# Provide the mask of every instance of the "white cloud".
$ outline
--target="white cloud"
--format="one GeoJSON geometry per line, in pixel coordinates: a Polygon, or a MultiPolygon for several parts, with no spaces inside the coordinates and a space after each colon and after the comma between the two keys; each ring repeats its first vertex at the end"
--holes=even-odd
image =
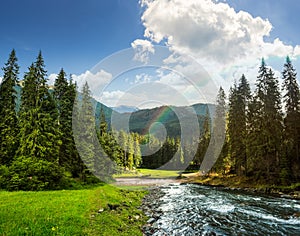
{"type": "Polygon", "coordinates": [[[107,106],[112,107],[117,107],[121,105],[134,106],[143,103],[147,98],[148,97],[143,94],[143,91],[139,91],[137,94],[137,91],[126,91],[117,90],[113,91],[104,91],[98,99],[101,102],[107,106]]]}
{"type": "Polygon", "coordinates": [[[95,98],[98,100],[103,103],[107,106],[111,107],[115,107],[118,102],[120,99],[124,94],[124,92],[119,90],[114,91],[108,92],[110,91],[105,91],[100,95],[102,96],[95,98]]]}
{"type": "Polygon", "coordinates": [[[48,77],[48,84],[50,85],[54,85],[56,79],[58,75],[56,74],[50,74],[48,77]]]}
{"type": "MultiPolygon", "coordinates": [[[[155,43],[165,43],[174,54],[165,60],[166,64],[176,63],[174,70],[187,73],[195,73],[195,69],[197,65],[191,66],[187,64],[181,66],[180,62],[182,59],[179,55],[190,55],[209,73],[216,86],[222,85],[227,91],[232,84],[234,79],[238,80],[244,72],[252,85],[256,80],[257,70],[262,57],[266,58],[275,56],[280,58],[289,55],[293,58],[300,55],[300,46],[294,47],[286,44],[277,38],[272,42],[268,42],[264,39],[269,36],[273,26],[268,20],[260,17],[254,17],[247,12],[243,11],[237,12],[226,3],[210,0],[141,0],[140,3],[144,10],[141,18],[145,29],[144,36],[155,43]]],[[[280,74],[275,68],[276,75],[280,74]]]]}
{"type": "Polygon", "coordinates": [[[102,92],[105,86],[111,81],[112,77],[113,76],[109,73],[103,70],[101,70],[96,73],[93,73],[89,71],[87,71],[84,73],[80,75],[72,75],[72,78],[74,82],[76,82],[79,89],[80,91],[85,82],[88,82],[88,84],[93,96],[98,97],[102,92]]]}
{"type": "Polygon", "coordinates": [[[152,80],[152,76],[149,75],[145,73],[141,73],[143,74],[139,74],[135,76],[135,79],[134,84],[146,83],[151,81],[152,80]]]}
{"type": "Polygon", "coordinates": [[[147,63],[149,59],[149,54],[152,53],[152,55],[155,51],[153,46],[151,42],[147,40],[137,39],[135,41],[131,43],[132,48],[136,51],[135,52],[134,60],[139,61],[143,63],[147,63]]]}
{"type": "Polygon", "coordinates": [[[4,78],[0,77],[0,85],[2,83],[2,79],[4,78]]]}
{"type": "Polygon", "coordinates": [[[300,56],[300,47],[298,44],[294,49],[294,56],[300,56]]]}
{"type": "Polygon", "coordinates": [[[259,17],[253,18],[249,13],[241,11],[237,12],[226,3],[216,3],[210,0],[204,0],[200,1],[196,0],[175,0],[171,1],[165,0],[147,1],[147,7],[142,16],[142,20],[145,27],[145,36],[158,43],[165,39],[170,46],[174,51],[187,53],[198,57],[203,56],[208,57],[223,63],[245,56],[249,52],[249,48],[253,49],[262,46],[264,42],[262,37],[268,36],[272,28],[272,26],[270,22],[259,17]]]}

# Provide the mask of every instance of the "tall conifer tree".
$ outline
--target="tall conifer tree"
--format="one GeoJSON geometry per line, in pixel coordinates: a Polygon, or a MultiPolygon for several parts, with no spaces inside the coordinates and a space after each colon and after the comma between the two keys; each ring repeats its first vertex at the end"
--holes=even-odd
{"type": "Polygon", "coordinates": [[[284,121],[285,126],[284,133],[285,144],[284,147],[284,154],[282,154],[286,156],[286,159],[282,161],[282,165],[281,165],[283,173],[286,173],[288,178],[290,175],[290,167],[291,167],[293,174],[296,179],[300,179],[300,97],[299,86],[297,80],[297,74],[295,69],[289,57],[287,57],[284,65],[284,69],[282,73],[283,83],[283,90],[284,92],[283,99],[285,106],[285,113],[286,113],[284,121]]]}
{"type": "Polygon", "coordinates": [[[9,58],[3,69],[4,74],[2,82],[0,85],[0,164],[8,165],[12,162],[17,146],[17,141],[16,137],[18,132],[17,126],[16,103],[16,92],[15,87],[17,84],[18,79],[19,67],[17,63],[17,59],[16,54],[14,49],[10,54],[9,58]]]}

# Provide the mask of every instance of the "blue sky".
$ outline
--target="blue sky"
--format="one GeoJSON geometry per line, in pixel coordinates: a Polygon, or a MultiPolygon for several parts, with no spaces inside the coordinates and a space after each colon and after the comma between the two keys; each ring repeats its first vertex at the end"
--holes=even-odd
{"type": "Polygon", "coordinates": [[[143,28],[140,19],[141,11],[138,1],[132,0],[128,1],[120,0],[50,0],[11,0],[11,1],[1,1],[0,27],[1,28],[0,41],[0,58],[1,66],[6,59],[11,49],[15,48],[23,71],[34,61],[39,50],[42,50],[49,73],[57,73],[62,66],[70,73],[78,74],[84,72],[96,64],[101,59],[119,50],[130,47],[130,43],[143,35],[143,28]]]}
{"type": "Polygon", "coordinates": [[[273,26],[274,27],[269,38],[274,40],[276,37],[280,37],[283,41],[290,44],[295,45],[299,44],[300,31],[298,29],[299,19],[300,5],[299,1],[295,0],[289,0],[285,1],[279,0],[264,0],[260,1],[242,0],[228,0],[227,2],[238,11],[241,10],[247,11],[254,16],[259,16],[263,18],[269,19],[273,26]]]}
{"type": "MultiPolygon", "coordinates": [[[[171,68],[183,74],[183,78],[178,78],[174,73],[166,74],[157,69],[149,70],[126,71],[112,85],[108,86],[110,80],[117,76],[110,68],[104,66],[107,57],[123,49],[130,48],[136,52],[144,64],[149,63],[148,56],[159,53],[160,49],[154,50],[155,45],[167,45],[170,52],[165,59],[174,60],[174,55],[187,54],[191,56],[208,71],[216,86],[222,85],[227,92],[234,79],[240,78],[241,73],[245,73],[253,86],[259,61],[262,56],[266,57],[267,63],[280,75],[285,56],[289,54],[293,59],[295,67],[300,71],[300,35],[298,15],[300,11],[299,0],[265,0],[261,1],[247,0],[229,0],[225,1],[201,0],[140,0],[72,0],[26,0],[12,0],[1,2],[0,27],[0,65],[3,66],[11,50],[15,48],[19,61],[21,78],[29,65],[35,60],[39,50],[42,50],[49,77],[53,79],[62,66],[68,74],[74,74],[79,84],[91,78],[98,90],[93,92],[96,97],[109,105],[120,101],[130,86],[148,82],[159,81],[179,89],[183,89],[182,84],[188,67],[178,69],[179,62],[171,68]],[[105,93],[99,92],[99,88],[109,88],[105,93]],[[105,81],[106,84],[96,85],[98,81],[105,81]]],[[[140,95],[144,100],[150,97],[146,92],[142,94],[129,94],[133,100],[124,102],[128,105],[135,105],[135,99],[140,95]]],[[[190,93],[190,89],[186,87],[185,92],[190,93]]],[[[191,103],[197,101],[193,99],[191,103]]]]}

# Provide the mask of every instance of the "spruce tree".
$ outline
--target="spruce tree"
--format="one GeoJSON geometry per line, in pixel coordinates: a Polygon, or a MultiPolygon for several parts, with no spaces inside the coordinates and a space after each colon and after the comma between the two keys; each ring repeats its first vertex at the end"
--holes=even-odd
{"type": "Polygon", "coordinates": [[[73,107],[76,94],[76,85],[73,84],[71,78],[69,82],[66,77],[66,74],[62,68],[55,81],[54,88],[54,92],[53,92],[58,111],[58,121],[59,129],[61,137],[62,144],[59,151],[59,164],[64,167],[71,172],[73,177],[78,177],[79,174],[80,162],[73,138],[72,121],[73,107]]]}
{"type": "Polygon", "coordinates": [[[256,132],[252,140],[251,148],[256,149],[251,151],[255,156],[253,159],[256,164],[256,170],[260,177],[265,177],[267,181],[274,182],[278,176],[279,172],[279,158],[281,150],[282,132],[282,122],[281,99],[279,88],[278,79],[274,75],[273,71],[267,67],[263,59],[259,69],[259,73],[257,81],[257,85],[254,103],[253,102],[251,109],[257,117],[252,117],[256,127],[252,130],[256,132]]]}
{"type": "Polygon", "coordinates": [[[134,141],[133,136],[130,132],[130,134],[128,134],[128,139],[127,143],[128,147],[127,148],[128,152],[127,159],[127,166],[129,170],[132,170],[134,166],[134,141]]]}
{"type": "Polygon", "coordinates": [[[139,140],[139,136],[138,134],[134,134],[134,161],[134,165],[137,169],[141,164],[142,160],[142,156],[140,148],[139,140]]]}
{"type": "Polygon", "coordinates": [[[92,173],[95,173],[96,169],[95,163],[96,159],[95,143],[97,139],[94,134],[95,132],[95,123],[94,108],[91,99],[91,92],[87,81],[82,88],[82,100],[80,101],[78,119],[79,117],[79,122],[76,128],[76,132],[75,136],[78,140],[77,139],[76,145],[79,151],[80,156],[84,163],[87,168],[88,169],[84,169],[82,178],[85,180],[87,176],[92,173]]]}
{"type": "Polygon", "coordinates": [[[235,172],[240,176],[246,174],[247,164],[247,159],[246,146],[247,142],[248,106],[249,101],[250,97],[250,88],[247,80],[243,74],[238,85],[234,85],[234,86],[231,90],[229,98],[228,126],[228,132],[229,152],[231,159],[235,166],[235,172]]]}
{"type": "Polygon", "coordinates": [[[197,166],[197,168],[199,168],[204,158],[206,152],[209,145],[211,134],[211,126],[209,110],[208,106],[206,106],[206,112],[204,118],[202,131],[198,146],[197,151],[195,155],[195,157],[193,161],[193,164],[197,166]]]}
{"type": "Polygon", "coordinates": [[[105,136],[103,135],[107,134],[108,130],[108,126],[106,120],[104,111],[103,106],[101,106],[100,113],[100,136],[105,136]]]}
{"type": "Polygon", "coordinates": [[[240,142],[239,135],[238,125],[238,120],[237,116],[240,111],[238,108],[238,89],[236,83],[234,83],[234,86],[230,88],[229,98],[229,102],[228,107],[229,107],[228,116],[228,128],[227,130],[228,136],[229,152],[230,160],[233,164],[234,165],[230,168],[233,168],[236,173],[238,172],[238,167],[239,151],[238,152],[240,142]]]}
{"type": "Polygon", "coordinates": [[[245,75],[242,75],[239,82],[238,89],[238,94],[237,98],[238,110],[239,110],[237,114],[238,118],[238,122],[239,132],[240,141],[238,149],[237,170],[239,175],[247,174],[247,143],[248,127],[249,105],[251,94],[250,87],[245,75]]]}
{"type": "Polygon", "coordinates": [[[46,74],[44,67],[43,59],[40,52],[36,62],[37,63],[31,65],[28,73],[25,74],[24,85],[21,96],[21,103],[19,125],[20,129],[19,136],[20,143],[17,152],[17,156],[25,156],[57,163],[58,161],[58,152],[61,142],[59,139],[59,132],[57,128],[56,121],[52,114],[56,112],[55,104],[48,91],[46,83],[47,79],[45,78],[46,74]]]}
{"type": "Polygon", "coordinates": [[[295,70],[289,57],[287,57],[282,74],[283,82],[283,88],[282,88],[284,92],[283,99],[285,106],[285,114],[284,123],[285,127],[284,132],[284,149],[283,158],[281,166],[282,170],[281,169],[282,175],[286,174],[286,178],[292,177],[292,174],[296,179],[300,179],[300,115],[300,97],[299,86],[297,80],[297,74],[295,70]],[[291,169],[293,173],[290,173],[291,169]]]}
{"type": "Polygon", "coordinates": [[[223,169],[224,152],[222,151],[224,146],[225,141],[226,125],[226,96],[223,88],[220,86],[218,93],[216,101],[216,105],[214,117],[212,127],[213,127],[211,135],[211,144],[208,148],[206,152],[204,161],[202,163],[200,168],[200,172],[204,174],[208,173],[214,165],[213,171],[219,171],[223,169]]]}
{"type": "Polygon", "coordinates": [[[9,58],[3,69],[4,74],[2,82],[0,85],[0,140],[0,165],[9,165],[12,161],[18,144],[16,137],[18,132],[17,128],[18,124],[16,112],[16,92],[15,87],[17,84],[18,79],[19,67],[17,63],[17,59],[16,54],[14,49],[10,54],[9,58]]]}

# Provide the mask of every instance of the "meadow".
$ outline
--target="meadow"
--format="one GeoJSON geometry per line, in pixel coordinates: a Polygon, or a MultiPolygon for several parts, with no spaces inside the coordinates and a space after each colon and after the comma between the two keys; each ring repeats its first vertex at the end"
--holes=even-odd
{"type": "Polygon", "coordinates": [[[141,226],[146,222],[146,218],[138,208],[141,203],[141,200],[147,191],[141,188],[133,188],[123,189],[115,187],[111,185],[102,185],[90,189],[78,190],[44,191],[40,192],[14,192],[0,191],[0,235],[6,236],[15,235],[110,235],[142,235],[141,230],[141,226]]]}

